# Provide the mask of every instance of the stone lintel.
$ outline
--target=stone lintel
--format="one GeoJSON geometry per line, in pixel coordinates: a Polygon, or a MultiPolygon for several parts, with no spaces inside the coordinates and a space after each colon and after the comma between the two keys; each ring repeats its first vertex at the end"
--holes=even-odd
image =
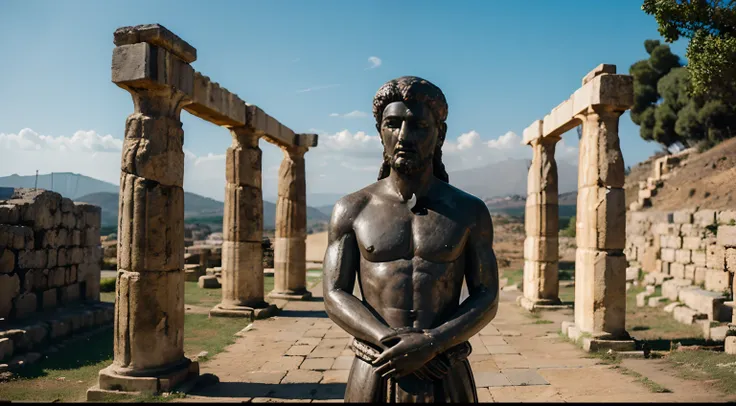
{"type": "Polygon", "coordinates": [[[559,136],[579,125],[581,121],[575,117],[584,113],[591,107],[603,105],[615,111],[625,111],[633,105],[633,77],[628,75],[600,74],[593,78],[580,88],[569,98],[556,107],[544,117],[542,136],[546,137],[555,135],[559,136]]]}
{"type": "Polygon", "coordinates": [[[126,45],[144,42],[164,48],[188,64],[195,61],[197,57],[195,48],[160,24],[144,24],[146,25],[128,26],[118,28],[114,33],[114,44],[117,46],[126,45]]]}
{"type": "Polygon", "coordinates": [[[616,74],[616,65],[610,64],[600,64],[585,76],[582,80],[582,86],[589,82],[595,77],[604,74],[616,74]]]}
{"type": "Polygon", "coordinates": [[[553,134],[545,136],[543,133],[543,120],[536,120],[528,127],[523,131],[523,139],[522,143],[526,145],[531,145],[535,141],[541,139],[546,142],[555,143],[561,140],[560,134],[553,134]]]}
{"type": "Polygon", "coordinates": [[[295,133],[290,129],[282,124],[255,105],[246,104],[248,121],[247,119],[247,125],[253,129],[256,134],[263,137],[270,142],[280,146],[285,145],[289,146],[298,144],[295,133]]]}
{"type": "Polygon", "coordinates": [[[193,71],[193,86],[192,93],[190,93],[191,103],[183,107],[189,112],[194,115],[217,125],[229,127],[238,127],[246,125],[247,121],[246,103],[237,96],[199,72],[193,71]]]}
{"type": "Polygon", "coordinates": [[[246,103],[236,95],[204,75],[194,70],[191,66],[168,49],[152,42],[128,41],[121,40],[119,45],[113,50],[112,71],[112,81],[126,90],[134,92],[138,89],[156,89],[171,86],[184,93],[185,97],[183,108],[192,114],[216,125],[232,128],[245,127],[252,129],[257,135],[279,146],[298,146],[313,147],[317,145],[317,134],[295,134],[293,130],[285,126],[258,107],[246,103]]]}
{"type": "Polygon", "coordinates": [[[296,143],[298,146],[311,147],[316,147],[318,144],[318,134],[297,134],[296,139],[296,143]]]}

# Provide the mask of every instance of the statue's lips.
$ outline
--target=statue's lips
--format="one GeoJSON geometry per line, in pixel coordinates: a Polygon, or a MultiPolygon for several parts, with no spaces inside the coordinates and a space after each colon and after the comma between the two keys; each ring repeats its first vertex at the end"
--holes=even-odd
{"type": "Polygon", "coordinates": [[[417,151],[413,149],[403,148],[399,148],[394,151],[394,154],[397,156],[413,155],[417,154],[417,151]]]}

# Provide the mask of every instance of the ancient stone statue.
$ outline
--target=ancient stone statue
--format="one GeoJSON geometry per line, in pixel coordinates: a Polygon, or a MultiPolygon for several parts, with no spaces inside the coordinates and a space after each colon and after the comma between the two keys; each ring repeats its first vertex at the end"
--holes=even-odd
{"type": "Polygon", "coordinates": [[[348,380],[345,402],[477,402],[477,392],[467,357],[472,349],[468,341],[495,317],[498,303],[498,269],[492,246],[493,230],[490,214],[481,200],[450,185],[440,154],[446,132],[447,103],[441,89],[418,77],[403,77],[388,82],[379,89],[373,101],[373,111],[384,148],[382,165],[377,182],[342,198],[335,206],[329,228],[329,244],[324,261],[324,301],[329,317],[354,337],[351,347],[356,355],[348,380]],[[461,303],[463,280],[467,285],[469,296],[461,303]],[[360,289],[360,299],[353,295],[356,280],[360,289]]]}

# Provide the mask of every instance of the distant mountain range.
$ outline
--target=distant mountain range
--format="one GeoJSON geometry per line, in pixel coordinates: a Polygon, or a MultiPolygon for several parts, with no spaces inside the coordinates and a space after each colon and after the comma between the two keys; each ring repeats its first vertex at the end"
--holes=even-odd
{"type": "MultiPolygon", "coordinates": [[[[53,173],[53,189],[51,183],[51,175],[39,175],[37,184],[38,188],[54,191],[75,201],[81,201],[96,205],[101,207],[102,221],[102,226],[111,226],[117,224],[119,197],[119,186],[82,175],[69,173],[53,173]],[[88,193],[79,194],[80,190],[88,193]]],[[[209,218],[223,216],[225,203],[189,192],[184,193],[185,218],[191,219],[200,218],[209,218]]],[[[35,182],[35,176],[24,176],[12,175],[5,177],[0,177],[0,187],[34,187],[35,182]]],[[[264,201],[264,228],[272,230],[275,226],[276,203],[264,201]]],[[[325,215],[320,210],[307,206],[307,220],[309,224],[329,221],[329,215],[325,215]]]]}

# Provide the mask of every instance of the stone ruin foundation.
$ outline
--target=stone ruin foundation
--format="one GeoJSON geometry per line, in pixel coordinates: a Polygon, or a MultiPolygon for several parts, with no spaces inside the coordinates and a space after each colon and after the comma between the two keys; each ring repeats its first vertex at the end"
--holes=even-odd
{"type": "Polygon", "coordinates": [[[29,189],[16,189],[8,199],[0,200],[0,372],[29,364],[40,358],[42,353],[53,350],[53,345],[69,337],[97,327],[111,324],[113,313],[111,305],[99,303],[101,250],[100,241],[100,207],[74,201],[50,191],[29,189]]]}
{"type": "Polygon", "coordinates": [[[701,326],[705,339],[723,340],[734,331],[733,278],[736,268],[736,210],[683,209],[675,212],[648,211],[642,212],[628,212],[627,217],[627,243],[625,252],[628,259],[627,278],[631,284],[638,282],[639,273],[643,274],[643,283],[648,289],[637,295],[637,306],[664,307],[665,311],[672,314],[676,321],[686,324],[697,324],[701,326]],[[655,287],[661,287],[661,296],[655,296],[655,287]],[[663,306],[666,298],[669,304],[663,306]]]}
{"type": "Polygon", "coordinates": [[[615,65],[601,64],[583,78],[581,87],[567,100],[556,107],[542,120],[537,120],[523,132],[523,141],[533,147],[533,158],[529,172],[526,211],[526,239],[524,245],[524,272],[523,295],[519,297],[519,304],[530,311],[539,308],[552,309],[559,306],[558,207],[557,169],[554,157],[555,145],[564,133],[582,124],[582,135],[579,148],[576,241],[574,323],[565,322],[562,326],[562,333],[575,340],[582,338],[584,350],[595,350],[607,348],[618,350],[633,350],[634,344],[625,329],[625,281],[626,259],[624,255],[625,237],[624,163],[619,144],[618,129],[619,116],[633,105],[633,80],[630,75],[617,75],[615,65]]]}
{"type": "Polygon", "coordinates": [[[112,364],[99,372],[99,385],[88,390],[88,400],[102,399],[110,395],[165,392],[199,375],[199,365],[184,356],[184,307],[185,243],[183,179],[184,173],[183,131],[180,117],[183,110],[228,130],[233,140],[226,153],[226,181],[222,249],[222,301],[210,311],[210,316],[258,318],[271,316],[277,308],[264,300],[262,244],[261,139],[276,145],[285,153],[279,176],[279,199],[277,203],[277,237],[275,247],[275,287],[271,297],[304,299],[310,296],[306,289],[305,244],[306,214],[304,154],[318,143],[316,134],[297,134],[254,105],[248,104],[190,66],[197,58],[196,49],[160,24],[121,27],[115,31],[111,81],[132,95],[134,111],[126,120],[121,169],[115,314],[114,357],[112,364]]]}

